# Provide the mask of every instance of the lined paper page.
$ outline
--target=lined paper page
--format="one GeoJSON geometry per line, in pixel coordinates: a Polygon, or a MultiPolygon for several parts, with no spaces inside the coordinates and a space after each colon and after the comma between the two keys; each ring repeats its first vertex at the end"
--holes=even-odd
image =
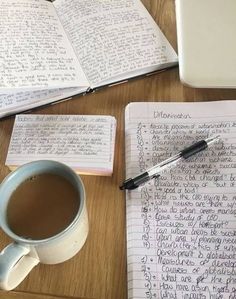
{"type": "Polygon", "coordinates": [[[14,113],[18,113],[27,110],[32,109],[41,105],[45,105],[54,102],[64,99],[68,99],[74,95],[78,95],[80,93],[85,92],[85,88],[64,88],[60,89],[53,89],[33,91],[27,91],[17,92],[9,94],[0,94],[0,118],[14,113]]]}
{"type": "Polygon", "coordinates": [[[141,1],[133,0],[93,1],[71,0],[57,0],[53,3],[65,30],[70,38],[79,60],[92,88],[122,80],[169,66],[177,63],[177,55],[157,25],[144,7],[141,1]]]}
{"type": "Polygon", "coordinates": [[[114,149],[115,144],[116,122],[115,118],[111,116],[89,115],[17,115],[14,125],[13,132],[11,138],[6,161],[6,165],[11,169],[28,162],[37,160],[48,159],[55,160],[66,164],[73,168],[78,172],[82,174],[111,175],[113,171],[114,149]]]}
{"type": "Polygon", "coordinates": [[[158,179],[154,179],[134,190],[126,192],[127,206],[127,243],[128,265],[128,298],[156,298],[199,299],[236,298],[236,102],[230,101],[221,102],[189,103],[132,103],[126,107],[126,129],[125,133],[126,145],[126,178],[134,176],[199,140],[212,136],[220,135],[221,139],[208,148],[185,161],[181,162],[174,168],[167,171],[158,179]]]}
{"type": "Polygon", "coordinates": [[[88,82],[79,64],[78,60],[62,26],[52,3],[44,0],[1,0],[0,11],[0,26],[1,30],[0,57],[0,87],[1,93],[26,90],[33,90],[74,87],[89,87],[88,82]]]}

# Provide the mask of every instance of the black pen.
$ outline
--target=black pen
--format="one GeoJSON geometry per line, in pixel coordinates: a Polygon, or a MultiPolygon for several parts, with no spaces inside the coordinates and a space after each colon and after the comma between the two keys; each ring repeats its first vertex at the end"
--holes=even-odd
{"type": "Polygon", "coordinates": [[[146,182],[155,177],[155,178],[159,177],[161,172],[167,168],[174,166],[176,163],[183,159],[186,159],[205,149],[212,143],[218,140],[220,136],[215,136],[217,137],[211,137],[204,140],[201,140],[186,148],[181,151],[175,155],[150,168],[148,169],[144,172],[133,178],[130,178],[124,181],[120,188],[122,190],[126,189],[130,190],[134,189],[138,187],[142,184],[146,182]]]}

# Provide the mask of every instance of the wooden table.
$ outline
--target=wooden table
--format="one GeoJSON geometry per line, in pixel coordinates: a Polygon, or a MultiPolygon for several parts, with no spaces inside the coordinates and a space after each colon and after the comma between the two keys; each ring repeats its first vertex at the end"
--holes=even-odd
{"type": "MultiPolygon", "coordinates": [[[[131,101],[198,101],[236,99],[236,90],[208,89],[194,89],[183,86],[179,79],[178,68],[174,68],[146,78],[134,80],[127,83],[103,89],[91,94],[45,108],[38,108],[34,113],[47,114],[103,114],[116,116],[117,122],[117,133],[115,153],[114,173],[112,177],[82,176],[86,189],[90,226],[90,232],[86,243],[80,253],[72,259],[62,264],[56,265],[38,265],[18,288],[11,292],[0,291],[0,298],[9,299],[29,299],[78,298],[121,299],[127,298],[126,246],[125,203],[125,194],[117,188],[124,178],[125,159],[124,154],[124,108],[131,101]]],[[[176,50],[176,32],[174,0],[143,0],[145,5],[173,46],[176,50]]],[[[15,117],[0,121],[0,182],[9,172],[8,168],[4,166],[10,137],[15,117]]],[[[0,251],[4,248],[11,240],[0,230],[0,251]]]]}

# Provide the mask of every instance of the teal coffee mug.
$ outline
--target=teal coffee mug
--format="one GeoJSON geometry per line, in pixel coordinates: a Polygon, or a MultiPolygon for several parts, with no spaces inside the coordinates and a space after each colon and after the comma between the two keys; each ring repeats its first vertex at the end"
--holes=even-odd
{"type": "Polygon", "coordinates": [[[47,160],[41,160],[29,163],[22,166],[7,176],[0,185],[0,223],[1,229],[14,241],[0,253],[0,288],[4,290],[10,290],[16,287],[38,263],[49,264],[55,264],[63,262],[73,257],[83,246],[87,238],[89,228],[84,185],[80,177],[69,167],[59,162],[47,160]]]}

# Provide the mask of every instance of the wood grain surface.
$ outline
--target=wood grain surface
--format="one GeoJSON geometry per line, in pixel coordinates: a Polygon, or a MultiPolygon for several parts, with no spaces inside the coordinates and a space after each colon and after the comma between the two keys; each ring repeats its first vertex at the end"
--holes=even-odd
{"type": "MultiPolygon", "coordinates": [[[[124,178],[125,159],[124,154],[124,110],[126,105],[132,101],[199,101],[231,99],[236,99],[236,90],[210,89],[195,89],[183,86],[179,79],[178,68],[176,67],[163,72],[140,79],[136,79],[124,84],[102,89],[85,96],[76,97],[71,100],[47,107],[37,109],[32,113],[43,114],[102,114],[115,116],[117,120],[117,132],[115,152],[114,172],[112,177],[82,176],[87,194],[87,202],[90,226],[89,236],[82,250],[73,259],[58,265],[38,265],[14,291],[6,292],[0,291],[0,298],[9,299],[37,299],[72,298],[127,299],[126,237],[125,210],[125,194],[117,188],[124,178]]],[[[174,0],[144,0],[143,2],[162,30],[172,45],[177,50],[174,0]]],[[[14,117],[0,121],[0,182],[10,172],[4,164],[14,121],[14,117]]],[[[11,241],[0,229],[0,251],[11,241]]]]}

